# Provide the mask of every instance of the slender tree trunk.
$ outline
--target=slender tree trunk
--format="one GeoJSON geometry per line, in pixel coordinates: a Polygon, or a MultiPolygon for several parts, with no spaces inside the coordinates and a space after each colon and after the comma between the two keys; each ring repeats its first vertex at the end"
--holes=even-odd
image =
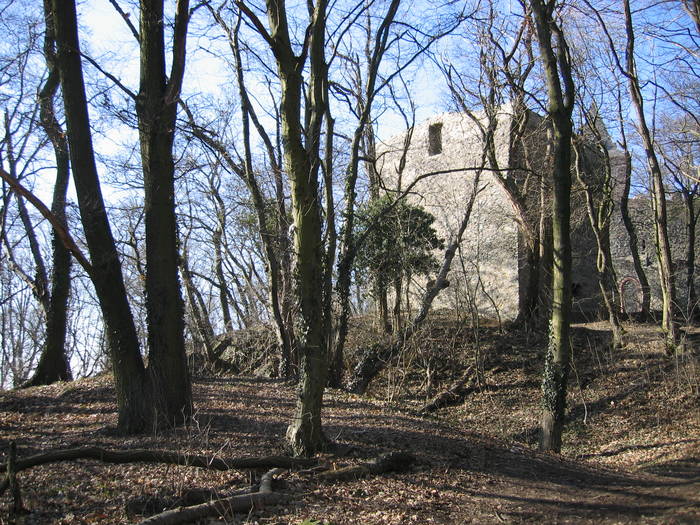
{"type": "MultiPolygon", "coordinates": [[[[48,301],[45,345],[36,370],[25,386],[32,386],[50,384],[56,381],[70,381],[72,376],[65,348],[66,340],[67,312],[71,281],[70,273],[72,260],[69,252],[54,230],[52,234],[53,266],[51,277],[51,290],[48,301]]],[[[68,144],[64,133],[55,115],[53,100],[60,84],[60,75],[56,65],[54,27],[51,11],[50,0],[44,0],[44,10],[46,25],[44,41],[44,54],[49,73],[48,77],[39,93],[40,114],[41,124],[52,144],[56,161],[56,176],[52,200],[51,211],[67,231],[66,210],[66,197],[70,175],[68,144]]]]}
{"type": "MultiPolygon", "coordinates": [[[[329,384],[340,388],[342,383],[344,350],[350,313],[350,299],[351,275],[355,256],[358,248],[354,233],[355,210],[357,194],[356,188],[359,171],[361,148],[363,140],[366,148],[365,155],[369,181],[371,198],[378,198],[379,185],[379,177],[374,164],[376,153],[374,131],[371,119],[373,105],[376,94],[376,86],[380,66],[386,51],[391,28],[400,5],[400,0],[391,0],[386,13],[375,34],[372,34],[371,18],[367,12],[365,55],[367,62],[367,71],[364,92],[357,92],[357,106],[361,111],[359,121],[355,130],[350,150],[350,160],[347,166],[345,180],[345,207],[343,211],[344,224],[340,236],[340,253],[337,265],[337,277],[335,289],[339,314],[330,336],[332,357],[329,384]]],[[[357,86],[361,87],[363,83],[358,71],[357,86]]],[[[330,122],[330,110],[326,116],[330,122]]],[[[331,246],[335,252],[335,245],[331,246]]]]}
{"type": "Polygon", "coordinates": [[[401,277],[394,280],[394,292],[393,323],[393,331],[397,333],[401,332],[402,328],[401,308],[402,292],[402,281],[401,277]]]}
{"type": "Polygon", "coordinates": [[[279,372],[281,376],[291,378],[297,375],[299,365],[296,353],[296,343],[293,326],[292,312],[293,292],[291,273],[290,245],[289,241],[284,191],[280,165],[269,137],[260,124],[246,89],[239,37],[241,18],[239,17],[234,31],[231,31],[222,19],[218,18],[219,22],[229,35],[229,40],[235,60],[237,84],[242,107],[242,116],[244,155],[244,165],[243,176],[251,193],[256,213],[267,264],[266,268],[269,281],[269,298],[281,351],[279,372]],[[263,194],[254,173],[250,137],[250,128],[251,120],[266,145],[268,156],[275,179],[277,226],[277,232],[270,231],[269,214],[263,194]]]}
{"type": "Polygon", "coordinates": [[[126,432],[138,432],[147,429],[153,412],[150,406],[151,398],[139,349],[139,343],[125,289],[119,258],[111,231],[105,208],[95,164],[80,56],[75,1],[52,0],[52,9],[55,25],[57,49],[57,63],[60,73],[70,155],[81,218],[92,265],[92,278],[103,315],[114,376],[118,409],[118,427],[126,432]]]}
{"type": "Polygon", "coordinates": [[[292,213],[295,230],[294,245],[296,260],[294,272],[298,317],[297,335],[301,367],[297,402],[294,416],[287,430],[287,440],[295,455],[311,455],[322,449],[325,443],[321,425],[321,407],[327,376],[327,339],[323,331],[323,268],[321,214],[319,198],[320,137],[325,111],[323,90],[327,68],[324,55],[326,8],[326,0],[320,0],[310,13],[311,20],[308,30],[309,84],[308,88],[306,127],[301,126],[301,101],[304,84],[301,72],[303,60],[295,55],[290,39],[285,2],[281,0],[270,0],[267,4],[267,12],[270,28],[270,43],[276,58],[282,95],[281,102],[282,139],[284,152],[284,163],[290,182],[292,198],[292,213]]]}
{"type": "MultiPolygon", "coordinates": [[[[548,212],[548,208],[551,204],[552,200],[551,189],[546,177],[542,176],[540,181],[539,194],[539,199],[540,207],[538,215],[538,243],[539,276],[536,278],[539,283],[539,291],[532,297],[538,301],[535,304],[537,309],[544,310],[541,312],[543,320],[550,311],[551,307],[551,289],[553,261],[553,249],[552,216],[548,212]]],[[[548,158],[553,158],[551,151],[548,151],[548,158]]]]}
{"type": "Polygon", "coordinates": [[[342,345],[337,344],[338,331],[337,326],[334,322],[334,314],[337,313],[339,318],[343,316],[342,311],[335,312],[333,308],[339,305],[342,309],[344,305],[342,298],[338,296],[339,302],[334,304],[333,289],[333,272],[336,261],[338,242],[338,233],[336,227],[335,201],[333,184],[334,166],[334,139],[335,121],[332,116],[328,102],[328,92],[327,79],[323,79],[326,84],[324,89],[326,109],[325,118],[326,122],[325,145],[323,168],[326,217],[325,221],[325,241],[324,267],[323,314],[324,324],[323,329],[326,339],[326,344],[328,355],[328,386],[338,388],[342,387],[342,378],[344,366],[343,360],[342,345]]]}
{"type": "Polygon", "coordinates": [[[535,238],[532,246],[525,240],[527,284],[517,320],[518,324],[532,325],[538,319],[540,282],[539,239],[535,238]]]}
{"type": "MultiPolygon", "coordinates": [[[[17,195],[16,201],[20,220],[24,229],[34,264],[34,277],[30,276],[16,264],[16,268],[24,275],[23,279],[30,285],[32,293],[45,313],[49,310],[49,291],[47,271],[35,229],[23,198],[21,195],[17,195]]],[[[7,108],[4,117],[6,159],[8,163],[9,174],[15,181],[19,181],[19,177],[14,149],[11,120],[7,108]]],[[[11,251],[9,244],[6,250],[11,251]]]]}
{"type": "MultiPolygon", "coordinates": [[[[222,217],[219,218],[221,224],[217,227],[213,235],[212,241],[214,246],[215,258],[214,262],[215,270],[219,292],[219,301],[221,306],[225,332],[231,331],[233,327],[229,305],[227,290],[227,285],[223,269],[222,240],[224,222],[222,217]]],[[[219,213],[223,213],[220,209],[219,213]]]]}
{"type": "Polygon", "coordinates": [[[619,302],[616,298],[617,294],[616,285],[617,282],[616,275],[612,262],[612,257],[609,240],[609,224],[600,230],[600,240],[598,247],[597,267],[599,283],[600,288],[612,333],[612,347],[616,349],[621,349],[624,345],[624,331],[619,319],[620,306],[619,302]]]}
{"type": "Polygon", "coordinates": [[[389,318],[388,293],[386,284],[384,282],[382,277],[380,276],[376,285],[376,293],[378,309],[380,328],[383,332],[388,334],[392,332],[392,327],[389,318]]]}
{"type": "Polygon", "coordinates": [[[685,210],[685,223],[687,241],[686,256],[686,293],[687,297],[686,314],[689,321],[696,318],[698,315],[697,294],[694,282],[695,274],[695,246],[696,238],[695,229],[697,225],[697,216],[694,205],[694,192],[686,192],[684,196],[685,210]]]}
{"type": "Polygon", "coordinates": [[[188,20],[188,0],[178,0],[174,36],[174,50],[170,78],[166,77],[163,0],[141,0],[140,23],[141,66],[140,89],[136,104],[138,120],[145,194],[146,278],[146,302],[148,333],[149,365],[148,370],[153,391],[159,425],[173,425],[187,420],[192,412],[191,386],[184,345],[184,310],[178,275],[177,229],[175,208],[173,146],[177,106],[185,64],[185,45],[188,20]]]}
{"type": "MultiPolygon", "coordinates": [[[[613,202],[612,174],[609,156],[607,150],[598,137],[598,147],[603,165],[603,174],[602,188],[596,200],[593,189],[586,179],[586,173],[593,171],[584,169],[586,152],[578,142],[574,142],[574,151],[576,159],[575,168],[578,181],[584,192],[589,222],[595,238],[597,247],[596,266],[598,282],[605,309],[609,320],[613,337],[612,348],[622,348],[623,344],[622,336],[623,331],[618,318],[619,306],[616,299],[616,281],[610,246],[610,217],[612,212],[613,202]]],[[[595,130],[594,125],[589,127],[595,130]]]]}
{"type": "Polygon", "coordinates": [[[184,246],[180,259],[180,269],[186,294],[190,307],[195,326],[194,335],[198,336],[202,345],[204,346],[207,356],[211,356],[214,342],[214,331],[207,312],[204,308],[204,303],[200,293],[195,287],[189,267],[188,249],[184,246]]]}
{"type": "Polygon", "coordinates": [[[571,352],[569,332],[571,301],[571,253],[570,230],[571,154],[572,124],[571,117],[574,101],[574,89],[571,72],[568,47],[561,30],[554,19],[554,3],[545,3],[541,0],[530,0],[535,21],[540,50],[540,59],[543,64],[548,95],[547,111],[552,125],[553,138],[552,145],[552,174],[553,178],[552,221],[553,254],[552,277],[552,308],[549,337],[542,384],[543,400],[542,431],[540,449],[557,451],[561,450],[561,439],[564,422],[570,356],[571,352]]]}
{"type": "Polygon", "coordinates": [[[629,0],[623,0],[627,40],[626,61],[626,73],[633,106],[638,116],[638,128],[643,144],[652,183],[653,205],[655,220],[655,228],[657,247],[657,254],[662,295],[662,328],[665,335],[668,353],[673,352],[676,348],[678,340],[678,328],[674,310],[676,306],[675,288],[671,249],[667,226],[667,211],[665,190],[662,173],[654,147],[653,139],[647,125],[646,117],[644,111],[644,103],[636,68],[636,61],[634,55],[634,31],[629,0]]]}

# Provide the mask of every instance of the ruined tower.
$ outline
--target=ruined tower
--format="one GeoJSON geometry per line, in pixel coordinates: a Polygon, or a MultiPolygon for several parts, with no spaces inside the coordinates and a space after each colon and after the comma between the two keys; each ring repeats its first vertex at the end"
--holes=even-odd
{"type": "MultiPolygon", "coordinates": [[[[546,308],[550,279],[548,263],[551,251],[549,219],[550,215],[548,156],[549,126],[544,118],[530,111],[516,111],[511,104],[498,109],[495,132],[495,165],[485,160],[483,131],[488,124],[487,116],[482,112],[472,114],[448,113],[437,115],[414,127],[410,132],[396,135],[378,146],[376,166],[389,192],[400,192],[409,189],[408,198],[412,203],[421,205],[434,215],[439,234],[449,241],[459,225],[473,188],[476,174],[480,173],[477,196],[469,223],[450,273],[450,287],[443,291],[436,305],[448,308],[475,308],[481,316],[515,320],[525,307],[529,286],[534,278],[542,308],[546,308]],[[528,257],[528,240],[535,243],[536,258],[528,257]]],[[[595,316],[599,308],[595,261],[595,243],[581,198],[572,197],[573,282],[574,313],[588,317],[595,316]]],[[[420,294],[425,283],[413,282],[414,293],[420,294]]]]}

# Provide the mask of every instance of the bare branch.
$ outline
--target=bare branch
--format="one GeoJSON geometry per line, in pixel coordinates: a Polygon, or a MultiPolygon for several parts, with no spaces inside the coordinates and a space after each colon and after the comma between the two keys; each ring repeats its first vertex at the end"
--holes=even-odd
{"type": "Polygon", "coordinates": [[[117,0],[109,0],[109,1],[120,15],[129,28],[134,37],[136,41],[140,43],[140,36],[136,28],[131,20],[130,14],[125,12],[118,3],[117,0]]]}
{"type": "Polygon", "coordinates": [[[23,197],[28,201],[49,221],[60,240],[85,270],[88,275],[92,277],[95,272],[91,264],[82,252],[64,226],[61,220],[49,210],[47,206],[37,197],[7,172],[0,167],[0,177],[6,181],[14,191],[23,197]]]}

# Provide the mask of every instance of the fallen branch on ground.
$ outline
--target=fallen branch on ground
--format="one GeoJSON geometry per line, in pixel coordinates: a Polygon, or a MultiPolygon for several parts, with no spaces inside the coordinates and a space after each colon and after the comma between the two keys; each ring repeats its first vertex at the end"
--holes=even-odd
{"type": "Polygon", "coordinates": [[[247,512],[255,508],[260,508],[267,505],[274,505],[287,500],[288,495],[272,492],[272,485],[273,477],[285,469],[272,469],[262,476],[258,492],[235,495],[215,501],[187,507],[169,510],[143,520],[139,525],[173,525],[185,523],[208,517],[226,516],[233,513],[247,512]]]}
{"type": "Polygon", "coordinates": [[[460,378],[452,383],[449,388],[436,396],[429,402],[421,408],[419,412],[423,414],[431,413],[443,407],[456,404],[462,401],[471,388],[475,386],[477,379],[477,375],[473,366],[469,366],[465,371],[460,378]]]}
{"type": "Polygon", "coordinates": [[[314,474],[316,479],[324,481],[351,480],[370,475],[374,475],[405,471],[415,460],[415,457],[408,453],[402,452],[391,452],[393,453],[384,454],[372,461],[335,470],[329,470],[314,474]]]}
{"type": "MultiPolygon", "coordinates": [[[[137,462],[162,463],[196,467],[213,470],[219,470],[269,468],[287,468],[307,467],[317,463],[313,459],[278,456],[231,458],[219,458],[211,456],[190,454],[161,450],[136,449],[132,450],[109,450],[96,447],[82,447],[69,449],[55,450],[31,456],[16,462],[15,473],[40,465],[57,462],[84,459],[92,459],[108,463],[133,463],[137,462]]],[[[9,483],[7,479],[0,484],[0,496],[7,488],[9,483]]],[[[5,465],[0,465],[0,472],[5,472],[5,465]]]]}

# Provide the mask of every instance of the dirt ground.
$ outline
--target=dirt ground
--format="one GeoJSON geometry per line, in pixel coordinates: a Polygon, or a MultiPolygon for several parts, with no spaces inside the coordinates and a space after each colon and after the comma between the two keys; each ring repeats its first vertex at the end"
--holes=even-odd
{"type": "MultiPolygon", "coordinates": [[[[607,350],[605,324],[578,325],[574,333],[575,356],[570,385],[569,416],[561,455],[536,452],[542,343],[526,333],[499,335],[494,328],[484,330],[477,346],[465,336],[463,346],[438,325],[432,348],[446,340],[443,361],[430,363],[420,348],[385,372],[365,397],[329,389],[325,399],[324,424],[327,437],[343,445],[344,455],[323,454],[318,461],[332,470],[368,460],[388,451],[408,451],[417,459],[407,472],[324,483],[309,473],[285,471],[275,489],[289,495],[289,503],[209,522],[276,524],[523,523],[700,523],[700,367],[693,337],[684,358],[666,358],[655,327],[627,325],[628,343],[624,351],[607,350]],[[428,397],[449,384],[449,368],[457,376],[456,363],[480,357],[484,365],[484,384],[472,389],[461,403],[424,417],[418,411],[428,397]]],[[[283,433],[293,406],[294,388],[280,380],[245,377],[198,377],[193,384],[196,412],[192,426],[162,433],[124,438],[115,434],[116,415],[112,385],[107,375],[71,383],[0,393],[0,448],[3,462],[10,442],[16,441],[20,458],[42,451],[86,445],[121,450],[151,448],[226,457],[259,456],[284,453],[283,433]]],[[[150,514],[162,510],[193,489],[214,489],[225,494],[249,485],[254,474],[244,471],[211,471],[200,468],[137,463],[117,465],[83,460],[35,467],[18,474],[27,515],[10,519],[8,493],[0,497],[0,523],[139,523],[149,512],[135,503],[149,502],[150,514]]]]}

